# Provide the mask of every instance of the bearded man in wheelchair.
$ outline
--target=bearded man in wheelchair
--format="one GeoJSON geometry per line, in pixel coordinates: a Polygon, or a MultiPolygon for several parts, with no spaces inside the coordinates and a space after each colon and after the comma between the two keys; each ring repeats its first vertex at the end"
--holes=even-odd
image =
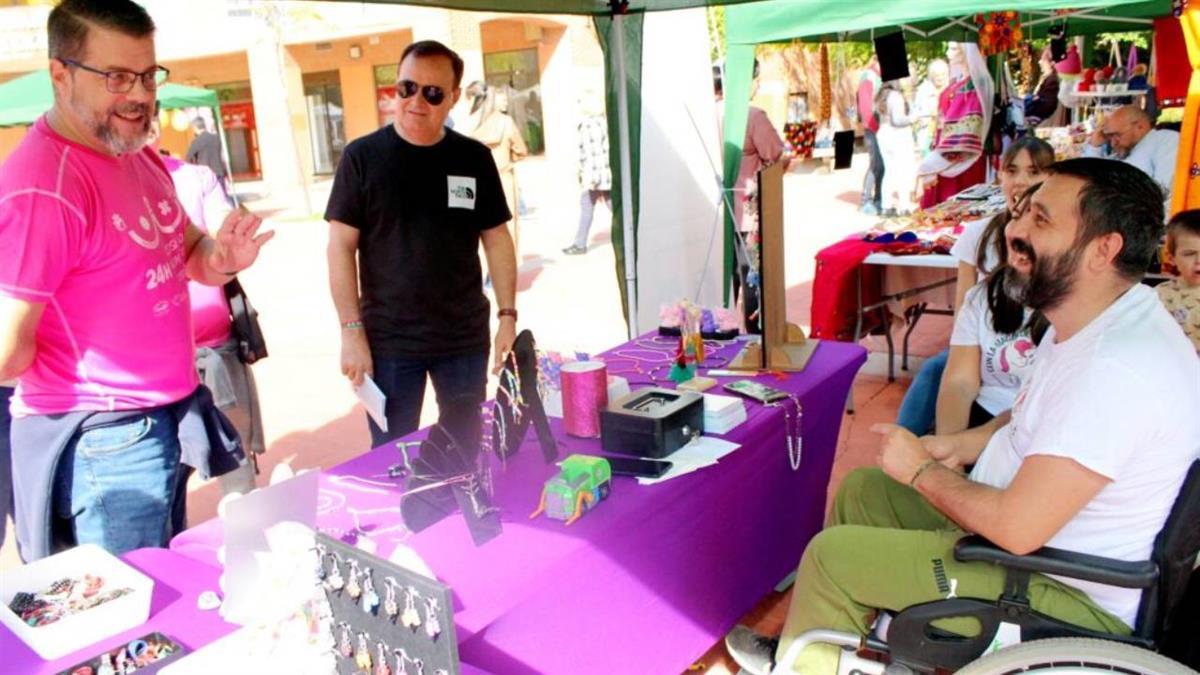
{"type": "MultiPolygon", "coordinates": [[[[877,467],[855,470],[840,485],[825,529],[810,542],[801,559],[782,635],[767,638],[739,625],[726,637],[726,647],[745,671],[818,674],[883,671],[882,663],[855,655],[863,650],[882,653],[896,667],[926,672],[961,669],[989,650],[993,660],[1011,650],[997,647],[1051,637],[1099,638],[1152,660],[1181,628],[1182,598],[1200,549],[1200,361],[1179,327],[1141,280],[1157,250],[1164,221],[1162,193],[1153,179],[1132,166],[1111,160],[1073,159],[1054,164],[1042,185],[1029,193],[1006,228],[1007,258],[985,283],[1044,316],[1050,323],[1012,410],[982,427],[952,435],[918,437],[892,424],[872,428],[882,435],[877,467]]],[[[1166,660],[1128,669],[1135,672],[1189,672],[1166,660]]]]}

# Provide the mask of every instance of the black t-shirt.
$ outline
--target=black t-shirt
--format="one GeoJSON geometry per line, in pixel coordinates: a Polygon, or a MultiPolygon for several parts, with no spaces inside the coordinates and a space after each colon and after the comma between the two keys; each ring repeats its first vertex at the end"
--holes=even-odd
{"type": "Polygon", "coordinates": [[[489,349],[489,303],[482,290],[482,272],[478,252],[481,231],[505,223],[511,218],[494,161],[487,146],[450,130],[435,146],[416,146],[402,139],[391,124],[350,143],[341,158],[324,217],[359,229],[359,270],[362,317],[373,354],[380,356],[445,356],[489,349]]]}

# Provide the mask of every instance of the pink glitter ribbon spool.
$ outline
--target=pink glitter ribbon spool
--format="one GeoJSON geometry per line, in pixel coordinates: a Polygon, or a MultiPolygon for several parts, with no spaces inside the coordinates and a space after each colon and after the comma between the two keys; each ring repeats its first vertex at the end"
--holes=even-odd
{"type": "Polygon", "coordinates": [[[560,371],[562,390],[564,427],[567,433],[573,436],[588,438],[600,438],[600,411],[608,406],[607,383],[607,371],[604,363],[597,361],[583,361],[563,364],[560,371]]]}

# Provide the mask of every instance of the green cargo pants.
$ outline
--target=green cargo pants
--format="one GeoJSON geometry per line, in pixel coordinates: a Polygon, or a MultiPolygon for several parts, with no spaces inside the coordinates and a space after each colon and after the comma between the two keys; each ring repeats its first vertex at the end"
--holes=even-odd
{"type": "MultiPolygon", "coordinates": [[[[787,617],[776,656],[780,660],[797,635],[820,628],[867,634],[878,609],[898,611],[913,605],[951,597],[998,598],[1003,592],[1005,570],[989,563],[960,563],[954,559],[953,546],[965,533],[914,490],[895,481],[878,468],[862,468],[849,473],[839,489],[825,529],[811,540],[801,559],[787,617]]],[[[1084,592],[1037,573],[1030,577],[1028,592],[1032,609],[1076,625],[1107,632],[1129,635],[1131,627],[1095,604],[1084,592]]],[[[837,649],[827,644],[807,647],[794,665],[797,673],[825,675],[836,671],[837,649]]],[[[938,626],[965,635],[977,634],[979,623],[969,619],[954,619],[938,626]]]]}

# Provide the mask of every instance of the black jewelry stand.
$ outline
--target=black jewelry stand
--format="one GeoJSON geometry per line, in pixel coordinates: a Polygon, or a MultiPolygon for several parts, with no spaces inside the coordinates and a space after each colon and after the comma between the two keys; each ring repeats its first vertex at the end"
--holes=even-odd
{"type": "Polygon", "coordinates": [[[524,329],[516,338],[513,348],[516,365],[516,372],[514,377],[512,360],[506,361],[494,399],[493,416],[492,446],[501,458],[510,457],[518,451],[527,433],[530,422],[533,422],[546,463],[553,463],[558,457],[556,444],[537,387],[538,373],[535,343],[532,333],[524,329]],[[520,395],[524,402],[520,409],[520,423],[514,420],[513,408],[518,405],[511,401],[510,394],[504,382],[520,381],[520,395]],[[501,444],[500,430],[496,427],[502,423],[507,431],[501,444]]]}
{"type": "MultiPolygon", "coordinates": [[[[365,632],[371,657],[371,673],[375,672],[379,657],[378,642],[384,643],[389,670],[397,673],[395,649],[403,649],[408,658],[407,670],[411,675],[419,672],[414,661],[420,659],[424,675],[459,675],[460,667],[455,631],[451,589],[442,583],[393,564],[318,532],[315,541],[324,548],[327,555],[321,562],[323,568],[329,571],[331,554],[336,554],[340,571],[345,581],[349,582],[350,560],[356,560],[360,572],[368,567],[379,603],[372,612],[363,611],[362,596],[353,599],[344,585],[340,591],[325,589],[333,615],[332,624],[338,674],[354,675],[362,672],[354,661],[359,649],[359,635],[365,632]],[[392,577],[403,589],[414,588],[421,598],[414,603],[422,623],[414,628],[405,627],[398,617],[389,616],[385,610],[388,577],[392,577]],[[428,619],[426,598],[434,598],[437,603],[436,616],[441,631],[433,639],[425,632],[428,619]],[[354,651],[349,658],[340,653],[343,623],[350,625],[350,643],[354,651]]],[[[401,614],[405,607],[404,593],[397,588],[397,600],[401,614]]]]}

